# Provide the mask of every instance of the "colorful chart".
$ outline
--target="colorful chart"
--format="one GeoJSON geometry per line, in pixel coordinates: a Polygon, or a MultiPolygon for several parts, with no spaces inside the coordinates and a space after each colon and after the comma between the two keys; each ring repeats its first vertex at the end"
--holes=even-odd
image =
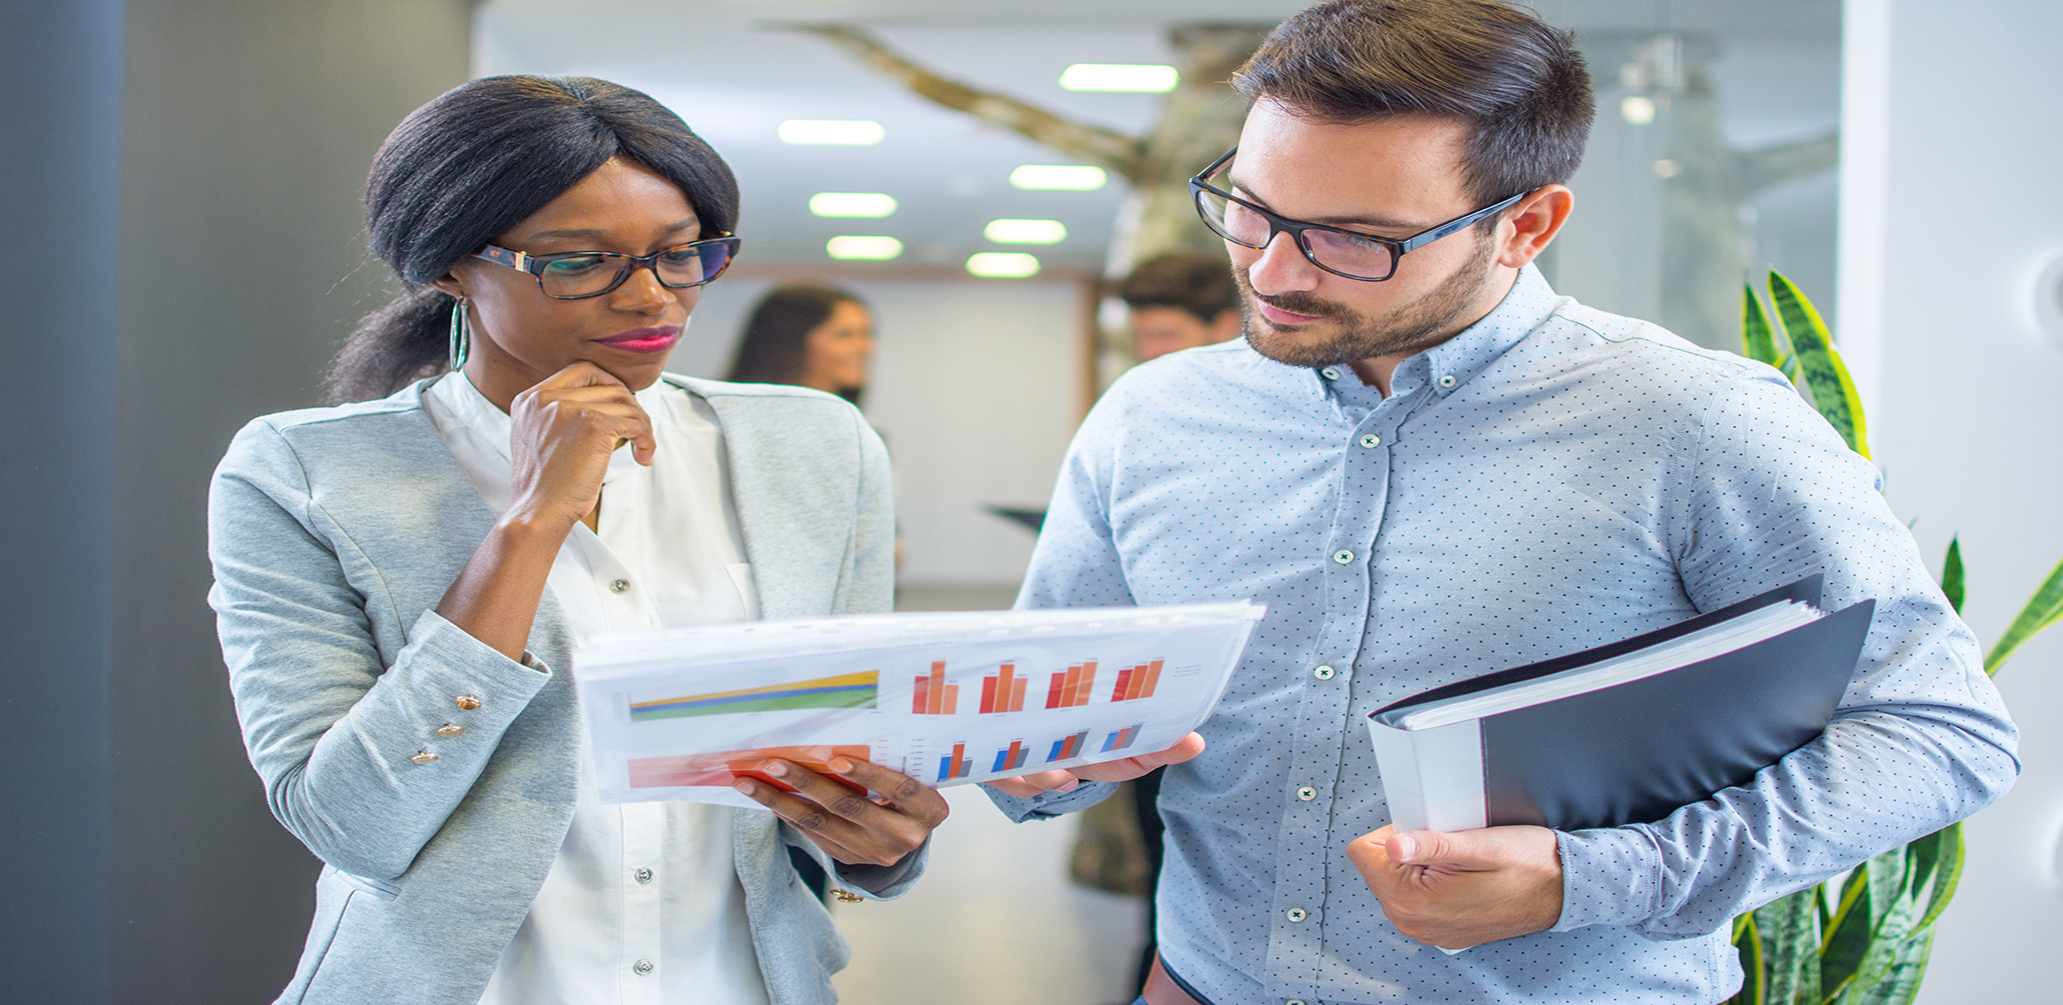
{"type": "Polygon", "coordinates": [[[1021,740],[1013,740],[1007,748],[998,751],[991,770],[996,771],[1016,770],[1024,765],[1029,752],[1021,740]]]}
{"type": "Polygon", "coordinates": [[[937,780],[943,782],[971,775],[972,761],[965,756],[965,743],[955,743],[951,754],[940,759],[940,769],[937,780]]]}
{"type": "MultiPolygon", "coordinates": [[[[793,792],[793,787],[763,773],[761,769],[768,759],[779,758],[828,775],[828,762],[837,757],[859,760],[871,760],[871,748],[867,745],[812,745],[739,750],[713,753],[628,759],[629,785],[632,789],[691,786],[729,786],[740,777],[750,777],[793,792]]],[[[859,788],[832,776],[849,787],[859,788]]]]}
{"type": "Polygon", "coordinates": [[[1100,748],[1102,752],[1127,749],[1133,744],[1144,724],[1135,724],[1110,733],[1100,748]]]}
{"type": "Polygon", "coordinates": [[[874,708],[878,694],[878,672],[869,671],[783,684],[630,703],[630,718],[633,723],[682,717],[811,708],[874,708]]]}
{"type": "Polygon", "coordinates": [[[932,662],[930,674],[916,678],[912,710],[914,714],[954,714],[956,710],[958,685],[945,683],[945,661],[932,662]]]}
{"type": "Polygon", "coordinates": [[[1022,710],[1027,679],[1014,675],[1014,663],[1002,663],[996,674],[983,678],[981,702],[979,708],[980,713],[1014,712],[1022,710]]]}
{"type": "Polygon", "coordinates": [[[1054,742],[1046,761],[1050,762],[1079,757],[1089,733],[1086,729],[1063,738],[1054,742]]]}
{"type": "Polygon", "coordinates": [[[1096,661],[1088,661],[1082,664],[1071,666],[1062,672],[1052,674],[1045,708],[1049,709],[1081,706],[1089,704],[1095,677],[1096,661]]]}
{"type": "Polygon", "coordinates": [[[1152,697],[1163,665],[1163,660],[1156,661],[1127,668],[1118,672],[1111,699],[1114,702],[1152,697]]]}

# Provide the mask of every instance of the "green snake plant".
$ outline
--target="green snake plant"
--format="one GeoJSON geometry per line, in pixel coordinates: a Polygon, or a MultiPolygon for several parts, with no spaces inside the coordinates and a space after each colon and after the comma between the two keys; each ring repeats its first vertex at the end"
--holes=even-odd
{"type": "MultiPolygon", "coordinates": [[[[1733,939],[1745,976],[1744,986],[1728,1005],[1904,1005],[1915,998],[1931,951],[1934,924],[1955,891],[1965,857],[1960,824],[1955,824],[1873,857],[1841,878],[1785,896],[1734,920],[1733,939]]],[[[1793,283],[1772,269],[1767,290],[1775,313],[1767,312],[1752,283],[1744,289],[1744,355],[1776,367],[1795,383],[1855,451],[1868,457],[1863,408],[1848,373],[1818,312],[1793,283]]],[[[2063,616],[2063,565],[2059,563],[1984,657],[1984,669],[1991,674],[2022,644],[2063,616]]],[[[1960,613],[1964,596],[1964,571],[1958,540],[1950,540],[1940,583],[1951,605],[1960,613]]]]}

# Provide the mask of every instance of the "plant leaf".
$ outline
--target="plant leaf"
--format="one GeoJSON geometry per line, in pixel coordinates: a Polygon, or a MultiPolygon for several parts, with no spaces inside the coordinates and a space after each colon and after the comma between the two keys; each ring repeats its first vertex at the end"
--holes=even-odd
{"type": "Polygon", "coordinates": [[[1820,1002],[1818,903],[1822,900],[1824,886],[1789,894],[1753,912],[1755,929],[1762,943],[1765,974],[1764,1001],[1770,1005],[1791,1005],[1820,1002]]]}
{"type": "Polygon", "coordinates": [[[1944,559],[1941,586],[1954,611],[1960,614],[1965,598],[1964,568],[1959,546],[1959,535],[1952,537],[1944,559]]]}
{"type": "Polygon", "coordinates": [[[1916,997],[1931,951],[1933,930],[1927,929],[1913,938],[1899,943],[1881,977],[1867,987],[1856,986],[1843,993],[1837,1000],[1842,1005],[1909,1005],[1916,997]]]}
{"type": "Polygon", "coordinates": [[[1844,887],[1841,900],[1826,931],[1820,950],[1820,980],[1822,995],[1831,996],[1840,993],[1861,968],[1868,952],[1874,928],[1870,875],[1875,863],[1871,862],[1857,867],[1850,875],[1844,887]]]}
{"type": "Polygon", "coordinates": [[[1743,314],[1743,332],[1744,356],[1774,366],[1780,366],[1783,360],[1768,317],[1752,284],[1744,283],[1743,314]]]}
{"type": "Polygon", "coordinates": [[[1868,457],[1866,428],[1859,396],[1823,321],[1808,299],[1790,281],[1772,269],[1768,280],[1772,299],[1787,340],[1798,362],[1800,375],[1817,409],[1856,452],[1868,457]]]}
{"type": "Polygon", "coordinates": [[[1724,1005],[1767,1005],[1765,964],[1762,941],[1754,921],[1754,913],[1750,912],[1735,918],[1733,944],[1737,951],[1744,978],[1743,988],[1724,1005]]]}
{"type": "Polygon", "coordinates": [[[1931,926],[1947,906],[1958,885],[1965,858],[1959,822],[1950,825],[1934,835],[1938,840],[1935,866],[1929,905],[1916,927],[1931,939],[1931,926]]]}
{"type": "Polygon", "coordinates": [[[2063,616],[2063,563],[2059,563],[2011,623],[2004,634],[1986,656],[1984,664],[1987,674],[1994,673],[2017,648],[2063,616]]]}

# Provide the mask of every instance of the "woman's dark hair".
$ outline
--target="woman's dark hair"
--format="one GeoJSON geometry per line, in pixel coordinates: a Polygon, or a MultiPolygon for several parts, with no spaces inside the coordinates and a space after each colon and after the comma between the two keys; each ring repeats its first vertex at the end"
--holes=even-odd
{"type": "Polygon", "coordinates": [[[1469,127],[1464,182],[1479,205],[1569,179],[1579,165],[1594,112],[1586,65],[1568,33],[1498,0],[1333,0],[1305,9],[1277,27],[1233,78],[1234,86],[1251,101],[1270,99],[1292,113],[1330,122],[1355,123],[1395,115],[1423,115],[1462,121],[1469,127]]]}
{"type": "Polygon", "coordinates": [[[734,232],[739,199],[735,180],[727,164],[673,112],[641,92],[589,77],[498,76],[475,80],[448,91],[410,114],[388,137],[375,156],[365,195],[365,218],[370,249],[407,285],[407,292],[363,319],[330,367],[326,379],[332,403],[382,397],[417,379],[448,369],[448,325],[455,299],[430,285],[464,259],[546,205],[615,156],[633,161],[677,184],[699,217],[704,238],[734,232]]]}
{"type": "MultiPolygon", "coordinates": [[[[829,320],[839,303],[852,303],[865,308],[865,302],[847,290],[821,285],[795,284],[779,286],[765,294],[755,305],[747,321],[726,379],[739,382],[800,384],[806,372],[806,340],[809,333],[829,320]]],[[[863,387],[836,392],[858,405],[863,387]]]]}

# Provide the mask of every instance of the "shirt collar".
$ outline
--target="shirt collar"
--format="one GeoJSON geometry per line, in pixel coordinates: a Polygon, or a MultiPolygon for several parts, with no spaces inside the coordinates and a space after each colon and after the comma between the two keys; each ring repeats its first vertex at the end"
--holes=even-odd
{"type": "MultiPolygon", "coordinates": [[[[506,462],[512,463],[512,418],[485,397],[462,371],[455,371],[433,382],[426,392],[461,425],[472,429],[506,462]]],[[[627,444],[613,453],[603,479],[604,485],[638,467],[633,453],[627,444]]],[[[656,417],[661,404],[658,397],[666,383],[662,380],[634,395],[642,408],[656,417]]]]}
{"type": "Polygon", "coordinates": [[[1443,397],[1460,388],[1523,338],[1546,322],[1561,304],[1539,270],[1530,263],[1520,270],[1513,286],[1494,310],[1449,340],[1403,361],[1391,379],[1392,395],[1406,393],[1428,385],[1434,393],[1443,397]]]}

